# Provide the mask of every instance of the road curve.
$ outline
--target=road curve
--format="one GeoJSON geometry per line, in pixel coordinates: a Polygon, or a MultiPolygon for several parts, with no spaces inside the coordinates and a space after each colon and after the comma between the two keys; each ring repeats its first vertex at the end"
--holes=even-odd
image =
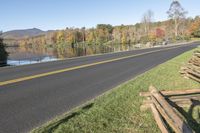
{"type": "Polygon", "coordinates": [[[47,75],[15,82],[10,82],[0,85],[0,133],[15,133],[28,132],[33,128],[40,125],[57,116],[85,102],[126,81],[154,67],[191,49],[195,48],[199,44],[195,43],[194,44],[169,47],[156,48],[139,50],[124,52],[109,54],[86,57],[72,59],[52,62],[30,65],[16,67],[0,68],[0,83],[4,83],[8,81],[16,81],[16,79],[23,79],[27,77],[32,77],[35,75],[39,75],[47,73],[47,75]],[[51,74],[51,73],[58,71],[60,72],[51,74]],[[69,70],[70,71],[59,71],[62,70],[69,70]],[[78,67],[80,66],[86,66],[84,67],[78,67]],[[78,68],[76,69],[71,69],[72,68],[78,68]]]}

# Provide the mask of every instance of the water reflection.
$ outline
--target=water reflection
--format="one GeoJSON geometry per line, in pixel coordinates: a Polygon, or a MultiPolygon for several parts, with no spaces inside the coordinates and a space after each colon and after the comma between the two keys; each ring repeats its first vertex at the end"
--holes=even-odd
{"type": "Polygon", "coordinates": [[[90,55],[106,53],[124,51],[133,50],[135,49],[135,45],[128,44],[126,45],[118,45],[114,44],[109,46],[101,45],[92,45],[88,46],[79,44],[78,46],[74,46],[73,48],[69,46],[58,46],[57,48],[49,47],[44,48],[38,47],[9,47],[6,49],[9,53],[8,62],[9,65],[20,65],[36,63],[41,62],[45,62],[60,59],[76,57],[90,55]]]}
{"type": "Polygon", "coordinates": [[[44,58],[36,59],[30,59],[16,60],[8,60],[7,63],[8,65],[15,66],[21,65],[32,64],[43,62],[46,62],[58,60],[56,58],[46,57],[42,57],[44,58]]]}

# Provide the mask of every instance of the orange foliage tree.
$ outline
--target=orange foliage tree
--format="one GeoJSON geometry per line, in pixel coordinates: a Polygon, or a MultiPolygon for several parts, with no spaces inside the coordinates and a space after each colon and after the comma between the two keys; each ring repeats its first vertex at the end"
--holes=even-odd
{"type": "Polygon", "coordinates": [[[189,29],[190,36],[191,35],[194,37],[200,37],[200,18],[197,18],[191,25],[189,29]]]}
{"type": "Polygon", "coordinates": [[[164,30],[160,28],[156,28],[156,37],[159,38],[164,38],[165,36],[165,31],[164,30]]]}

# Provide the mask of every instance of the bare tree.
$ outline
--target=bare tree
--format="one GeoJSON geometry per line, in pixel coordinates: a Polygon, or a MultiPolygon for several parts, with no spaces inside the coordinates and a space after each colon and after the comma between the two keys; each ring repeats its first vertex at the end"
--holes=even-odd
{"type": "Polygon", "coordinates": [[[146,35],[148,35],[150,30],[151,30],[151,24],[153,21],[154,14],[153,11],[149,10],[143,15],[142,22],[144,26],[144,30],[146,35]]]}
{"type": "Polygon", "coordinates": [[[187,13],[181,5],[179,1],[177,0],[173,0],[173,1],[170,6],[170,8],[167,12],[169,18],[174,20],[174,32],[176,37],[178,36],[179,32],[179,27],[181,23],[181,22],[185,17],[185,16],[187,13]]]}

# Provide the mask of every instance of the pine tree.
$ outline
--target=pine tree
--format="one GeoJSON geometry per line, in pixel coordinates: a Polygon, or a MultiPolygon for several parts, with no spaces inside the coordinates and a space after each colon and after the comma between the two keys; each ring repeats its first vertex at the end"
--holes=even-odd
{"type": "Polygon", "coordinates": [[[1,38],[1,34],[3,33],[0,33],[0,66],[3,66],[7,64],[7,60],[8,54],[5,49],[5,44],[3,42],[3,38],[1,38]]]}

